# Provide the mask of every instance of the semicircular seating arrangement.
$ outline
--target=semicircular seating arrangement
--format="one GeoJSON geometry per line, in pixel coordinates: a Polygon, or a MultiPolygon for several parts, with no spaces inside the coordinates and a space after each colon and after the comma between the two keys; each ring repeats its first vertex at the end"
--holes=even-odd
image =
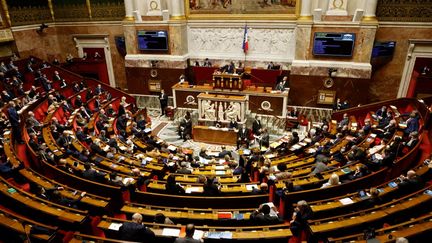
{"type": "Polygon", "coordinates": [[[3,106],[0,127],[2,134],[0,192],[0,233],[10,235],[11,242],[123,242],[119,228],[136,213],[141,214],[143,223],[155,233],[155,242],[172,242],[184,233],[187,224],[194,223],[196,236],[206,242],[302,242],[346,242],[366,240],[371,233],[382,242],[389,242],[400,236],[419,241],[432,235],[432,170],[430,138],[430,105],[432,98],[427,98],[422,101],[405,98],[370,104],[333,113],[331,122],[312,128],[306,137],[296,142],[289,134],[274,142],[267,151],[241,149],[220,155],[194,157],[195,151],[168,144],[151,132],[152,122],[145,109],[137,109],[134,98],[126,93],[93,79],[85,78],[54,65],[48,65],[36,57],[14,62],[20,71],[30,64],[36,72],[6,73],[6,76],[19,76],[23,93],[14,86],[1,86],[15,98],[3,106]],[[270,208],[270,214],[259,219],[257,209],[264,212],[264,208],[270,208]],[[238,161],[226,156],[232,152],[240,153],[238,161]],[[61,80],[49,81],[57,72],[61,80]],[[411,122],[418,124],[412,131],[411,122]],[[388,113],[384,119],[383,111],[388,113]]]}

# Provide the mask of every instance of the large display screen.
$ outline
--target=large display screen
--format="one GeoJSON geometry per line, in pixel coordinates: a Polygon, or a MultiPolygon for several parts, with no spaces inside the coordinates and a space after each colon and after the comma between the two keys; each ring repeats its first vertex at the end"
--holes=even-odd
{"type": "Polygon", "coordinates": [[[316,32],[314,35],[313,51],[313,55],[320,56],[348,57],[352,57],[354,47],[355,39],[355,33],[334,33],[320,32],[316,32]]]}
{"type": "Polygon", "coordinates": [[[161,31],[138,31],[138,46],[139,50],[156,51],[167,51],[168,49],[168,36],[167,31],[161,31]]]}

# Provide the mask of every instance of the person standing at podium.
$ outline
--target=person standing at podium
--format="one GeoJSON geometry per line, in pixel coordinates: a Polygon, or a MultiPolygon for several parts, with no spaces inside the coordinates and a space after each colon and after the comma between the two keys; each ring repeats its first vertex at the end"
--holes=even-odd
{"type": "Polygon", "coordinates": [[[161,116],[164,116],[165,115],[165,111],[168,103],[168,96],[165,94],[164,89],[161,89],[161,93],[159,94],[159,98],[161,110],[161,116]]]}
{"type": "Polygon", "coordinates": [[[226,73],[233,74],[235,71],[235,66],[234,62],[231,61],[229,65],[227,65],[226,72],[226,73]]]}

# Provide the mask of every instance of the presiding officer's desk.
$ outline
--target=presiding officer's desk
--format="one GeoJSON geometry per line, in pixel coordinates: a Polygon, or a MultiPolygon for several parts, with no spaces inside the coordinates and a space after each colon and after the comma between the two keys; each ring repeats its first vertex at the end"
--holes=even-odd
{"type": "Polygon", "coordinates": [[[192,109],[198,109],[198,100],[197,96],[202,93],[232,95],[245,95],[248,101],[248,109],[253,113],[278,116],[287,117],[287,108],[289,89],[284,92],[276,91],[272,91],[271,88],[266,89],[263,87],[250,86],[241,91],[225,89],[223,90],[215,89],[210,85],[190,85],[186,82],[176,84],[172,87],[174,100],[174,107],[192,109]]]}

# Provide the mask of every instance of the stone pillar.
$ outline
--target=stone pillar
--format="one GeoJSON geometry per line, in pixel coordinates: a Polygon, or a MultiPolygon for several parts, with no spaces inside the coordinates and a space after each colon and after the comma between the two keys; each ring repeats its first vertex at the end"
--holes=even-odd
{"type": "Polygon", "coordinates": [[[171,15],[171,19],[185,19],[185,10],[184,1],[174,0],[170,0],[170,7],[171,7],[170,11],[171,15]]]}
{"type": "Polygon", "coordinates": [[[302,0],[301,3],[301,7],[300,18],[298,19],[303,20],[308,20],[312,19],[312,0],[302,0]]]}
{"type": "Polygon", "coordinates": [[[366,0],[366,3],[364,8],[365,10],[363,20],[366,21],[376,21],[376,14],[377,4],[378,0],[366,0]]]}
{"type": "Polygon", "coordinates": [[[134,11],[134,7],[133,0],[124,0],[125,10],[125,20],[133,21],[135,20],[133,12],[134,11]]]}

